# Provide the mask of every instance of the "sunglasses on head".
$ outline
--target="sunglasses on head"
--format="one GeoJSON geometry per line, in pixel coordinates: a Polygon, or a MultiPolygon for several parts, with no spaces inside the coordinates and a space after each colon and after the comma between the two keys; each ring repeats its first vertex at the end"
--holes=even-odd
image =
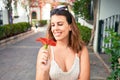
{"type": "Polygon", "coordinates": [[[51,10],[50,13],[51,14],[53,14],[57,12],[58,11],[62,11],[63,10],[68,11],[68,10],[67,6],[63,7],[57,8],[51,10]]]}

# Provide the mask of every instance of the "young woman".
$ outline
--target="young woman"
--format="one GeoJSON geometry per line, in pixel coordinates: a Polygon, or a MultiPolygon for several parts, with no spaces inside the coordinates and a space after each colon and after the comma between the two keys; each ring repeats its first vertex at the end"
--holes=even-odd
{"type": "Polygon", "coordinates": [[[56,46],[49,46],[49,48],[47,50],[42,47],[39,52],[38,54],[36,70],[36,80],[90,80],[90,65],[89,56],[87,48],[84,43],[81,39],[79,30],[75,22],[75,20],[71,13],[67,10],[63,8],[59,8],[57,9],[53,9],[51,12],[50,26],[48,28],[48,38],[53,40],[56,42],[56,46]]]}

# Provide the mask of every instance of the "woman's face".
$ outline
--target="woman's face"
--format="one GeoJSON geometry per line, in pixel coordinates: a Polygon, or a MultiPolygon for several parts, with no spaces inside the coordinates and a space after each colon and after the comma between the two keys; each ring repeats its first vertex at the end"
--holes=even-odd
{"type": "Polygon", "coordinates": [[[55,39],[58,41],[59,40],[64,40],[64,39],[68,40],[69,34],[70,29],[71,30],[70,26],[67,21],[65,16],[59,15],[53,15],[51,18],[51,30],[55,39]]]}

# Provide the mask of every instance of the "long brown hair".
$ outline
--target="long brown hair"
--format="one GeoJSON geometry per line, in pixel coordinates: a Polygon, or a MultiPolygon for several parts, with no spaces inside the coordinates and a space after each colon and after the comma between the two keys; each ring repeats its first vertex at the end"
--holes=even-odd
{"type": "MultiPolygon", "coordinates": [[[[55,9],[51,11],[51,15],[50,16],[56,15],[60,15],[65,16],[68,23],[69,24],[71,25],[71,31],[69,33],[68,46],[73,49],[73,51],[78,53],[81,49],[82,51],[82,47],[85,45],[81,38],[80,31],[76,23],[74,18],[70,12],[67,10],[55,9]]],[[[48,27],[48,33],[47,34],[48,38],[53,40],[56,41],[51,31],[51,22],[50,25],[48,27]]]]}

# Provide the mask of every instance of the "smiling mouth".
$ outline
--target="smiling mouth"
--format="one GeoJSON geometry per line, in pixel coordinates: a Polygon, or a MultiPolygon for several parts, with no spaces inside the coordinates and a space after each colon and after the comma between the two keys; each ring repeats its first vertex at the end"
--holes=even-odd
{"type": "Polygon", "coordinates": [[[61,32],[56,32],[55,31],[54,36],[59,36],[63,33],[61,32]]]}

